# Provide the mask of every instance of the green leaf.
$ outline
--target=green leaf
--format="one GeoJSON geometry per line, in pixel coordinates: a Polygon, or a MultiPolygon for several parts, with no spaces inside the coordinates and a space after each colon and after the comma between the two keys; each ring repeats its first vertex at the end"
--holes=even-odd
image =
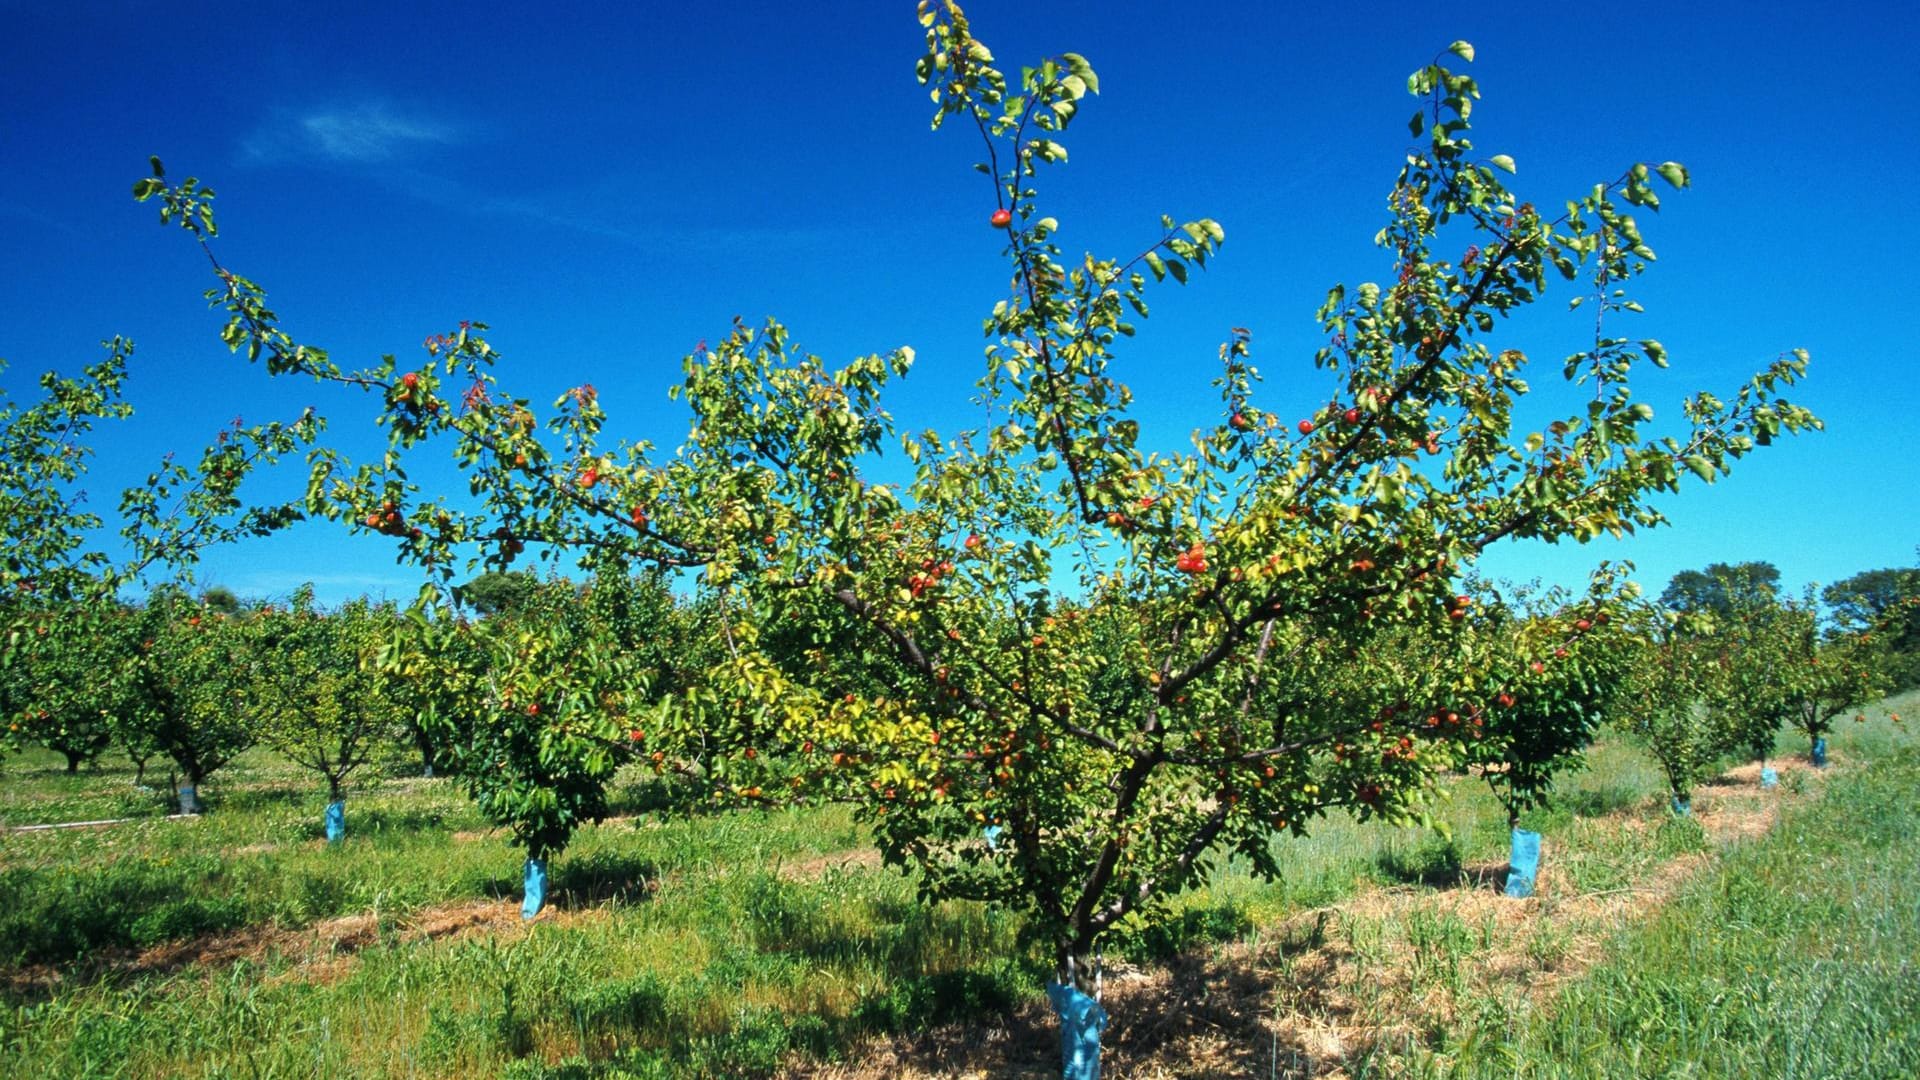
{"type": "Polygon", "coordinates": [[[1502,154],[1495,154],[1489,160],[1493,166],[1511,174],[1516,172],[1514,159],[1510,155],[1502,154]]]}
{"type": "Polygon", "coordinates": [[[1065,53],[1062,57],[1067,63],[1072,73],[1080,78],[1087,90],[1095,94],[1099,94],[1099,80],[1090,64],[1080,54],[1072,53],[1065,53]]]}
{"type": "Polygon", "coordinates": [[[1469,62],[1473,62],[1475,56],[1474,47],[1468,42],[1464,40],[1457,40],[1449,46],[1449,51],[1469,62]]]}
{"type": "Polygon", "coordinates": [[[1716,475],[1712,463],[1702,455],[1688,455],[1683,459],[1688,468],[1699,477],[1709,483],[1714,482],[1716,475]]]}
{"type": "Polygon", "coordinates": [[[1675,188],[1686,188],[1690,186],[1690,177],[1686,168],[1680,163],[1672,161],[1660,163],[1655,169],[1659,175],[1675,188]]]}

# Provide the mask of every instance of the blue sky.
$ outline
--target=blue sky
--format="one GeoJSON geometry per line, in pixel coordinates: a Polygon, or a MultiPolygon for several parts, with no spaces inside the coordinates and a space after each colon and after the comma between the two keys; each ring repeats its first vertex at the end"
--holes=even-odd
{"type": "MultiPolygon", "coordinates": [[[[203,300],[205,261],[126,194],[151,153],[218,189],[224,261],[264,284],[289,330],[351,365],[411,350],[462,318],[491,322],[509,388],[543,402],[580,381],[595,382],[620,434],[674,444],[685,425],[663,395],[695,341],[720,335],[732,316],[781,318],[803,345],[831,359],[912,344],[920,363],[889,404],[902,427],[966,428],[981,355],[980,321],[1005,284],[974,144],[957,131],[928,132],[929,104],[911,74],[922,43],[910,3],[638,5],[239,5],[23,4],[0,0],[7,108],[0,111],[0,229],[9,257],[0,281],[0,382],[19,396],[42,369],[77,370],[114,333],[136,340],[133,422],[105,436],[89,489],[104,509],[166,449],[192,450],[233,415],[261,421],[318,404],[348,445],[369,447],[369,401],[306,384],[275,383],[227,356],[203,300]]],[[[1643,226],[1661,261],[1640,289],[1648,312],[1625,332],[1664,340],[1675,364],[1641,391],[1668,418],[1690,389],[1728,390],[1785,349],[1810,349],[1812,376],[1796,393],[1829,428],[1758,453],[1726,480],[1664,504],[1676,525],[1621,543],[1496,548],[1482,568],[1498,576],[1576,582],[1600,558],[1633,558],[1655,592],[1673,572],[1713,561],[1772,560],[1792,586],[1916,560],[1920,490],[1909,455],[1920,406],[1906,189],[1920,173],[1920,92],[1910,74],[1920,18],[1902,5],[1553,8],[1162,3],[982,3],[967,9],[1004,68],[1068,50],[1086,54],[1103,80],[1066,141],[1073,161],[1048,179],[1043,201],[1068,249],[1130,254],[1152,238],[1159,215],[1216,217],[1229,238],[1219,262],[1185,289],[1163,291],[1119,369],[1141,395],[1143,425],[1164,446],[1217,419],[1208,372],[1228,326],[1252,328],[1265,406],[1287,416],[1326,398],[1311,314],[1331,284],[1380,278],[1387,262],[1370,242],[1407,140],[1405,75],[1459,37],[1477,46],[1476,146],[1516,158],[1522,195],[1551,207],[1636,160],[1683,160],[1695,182],[1643,226]]],[[[419,576],[394,564],[389,542],[316,526],[209,554],[200,577],[250,595],[279,595],[310,579],[327,601],[369,590],[409,597],[419,576]]],[[[1539,316],[1500,340],[1540,359],[1537,385],[1592,327],[1586,319],[1539,316]]]]}

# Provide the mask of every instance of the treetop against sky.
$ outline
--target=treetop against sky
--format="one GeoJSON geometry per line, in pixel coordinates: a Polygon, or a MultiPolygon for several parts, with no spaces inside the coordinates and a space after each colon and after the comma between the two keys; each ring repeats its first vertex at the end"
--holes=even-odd
{"type": "MultiPolygon", "coordinates": [[[[644,6],[575,16],[509,6],[215,5],[192,18],[104,4],[8,8],[0,61],[11,74],[0,209],[15,271],[0,278],[2,386],[23,398],[40,370],[77,371],[115,333],[133,338],[132,421],[106,433],[88,490],[104,511],[169,448],[188,454],[231,417],[290,419],[309,403],[334,418],[329,436],[363,452],[379,444],[369,401],[245,369],[218,343],[205,266],[126,195],[150,153],[219,189],[222,261],[262,283],[289,330],[352,366],[410,352],[465,318],[491,323],[506,386],[540,404],[590,381],[623,435],[676,444],[687,420],[665,394],[696,342],[723,336],[732,317],[778,317],[829,362],[910,344],[921,359],[885,403],[905,430],[975,428],[981,318],[1006,291],[1000,245],[964,140],[928,134],[911,4],[816,10],[794,5],[644,6]]],[[[1640,218],[1660,262],[1637,289],[1648,310],[1619,333],[1662,340],[1674,363],[1640,391],[1671,422],[1691,389],[1731,386],[1786,349],[1808,348],[1814,365],[1795,397],[1827,421],[1826,433],[1781,444],[1670,509],[1675,524],[1619,543],[1488,551],[1487,573],[1573,582],[1601,558],[1633,558],[1650,586],[1706,561],[1772,560],[1789,588],[1910,561],[1920,501],[1903,461],[1920,395],[1900,283],[1910,277],[1905,230],[1887,227],[1887,197],[1920,166],[1920,145],[1897,130],[1920,104],[1899,51],[1920,24],[1904,9],[1663,11],[1657,21],[1413,8],[1404,11],[1141,4],[1048,7],[976,1],[968,14],[1008,67],[1069,51],[1085,54],[1102,76],[1042,197],[1067,251],[1140,249],[1157,237],[1159,214],[1218,219],[1228,243],[1191,288],[1158,294],[1152,322],[1120,354],[1148,443],[1173,448],[1219,418],[1215,355],[1232,326],[1250,328],[1260,407],[1287,418],[1324,406],[1333,382],[1312,368],[1316,309],[1330,284],[1382,279],[1392,256],[1371,244],[1410,137],[1405,76],[1458,38],[1476,44],[1476,146],[1515,159],[1515,189],[1553,207],[1627,160],[1685,161],[1694,185],[1640,218]]],[[[419,576],[392,563],[390,542],[318,525],[208,555],[201,577],[248,594],[283,595],[310,578],[328,602],[367,590],[408,596],[419,576]]],[[[1570,288],[1497,335],[1537,359],[1541,379],[1593,332],[1570,288]]],[[[304,480],[297,466],[275,480],[285,494],[304,480]]]]}

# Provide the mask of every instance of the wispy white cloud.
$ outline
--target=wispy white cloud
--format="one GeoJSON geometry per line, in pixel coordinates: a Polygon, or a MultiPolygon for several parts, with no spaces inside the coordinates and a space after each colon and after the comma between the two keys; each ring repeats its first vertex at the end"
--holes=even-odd
{"type": "Polygon", "coordinates": [[[257,164],[304,160],[319,160],[349,165],[380,164],[400,159],[417,150],[456,144],[463,139],[457,126],[424,116],[402,114],[383,102],[371,101],[277,113],[243,140],[239,151],[243,160],[257,164]]]}
{"type": "Polygon", "coordinates": [[[573,189],[517,193],[478,188],[443,172],[449,155],[430,152],[470,148],[475,142],[497,142],[497,135],[374,98],[304,110],[280,110],[239,142],[239,161],[256,165],[321,164],[349,170],[407,196],[443,208],[477,216],[515,219],[643,249],[669,239],[697,242],[710,251],[810,250],[844,240],[842,232],[829,228],[660,225],[633,210],[623,192],[630,184],[631,177],[604,177],[573,189]]]}

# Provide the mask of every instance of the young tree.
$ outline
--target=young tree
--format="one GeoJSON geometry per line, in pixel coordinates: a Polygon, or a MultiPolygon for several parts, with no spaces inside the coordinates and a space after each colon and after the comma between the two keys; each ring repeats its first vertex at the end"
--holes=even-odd
{"type": "Polygon", "coordinates": [[[117,651],[119,642],[112,625],[124,616],[118,604],[106,598],[76,599],[22,622],[14,657],[6,672],[7,689],[0,693],[14,705],[8,709],[20,736],[59,752],[66,760],[69,774],[94,761],[113,743],[116,715],[129,707],[126,667],[117,651]]]}
{"type": "Polygon", "coordinates": [[[246,697],[254,681],[253,660],[241,619],[205,611],[175,589],[156,590],[133,618],[126,620],[125,652],[131,659],[132,717],[149,739],[175,764],[184,783],[178,791],[181,813],[201,812],[200,791],[207,778],[257,741],[257,733],[246,697]]]}
{"type": "MultiPolygon", "coordinates": [[[[1145,315],[1150,281],[1183,280],[1218,253],[1225,232],[1212,220],[1172,223],[1137,256],[1064,258],[1037,187],[1098,78],[1078,55],[1046,60],[1009,80],[953,3],[922,5],[927,50],[918,67],[940,111],[980,138],[995,196],[989,220],[1013,267],[1014,291],[992,308],[983,428],[900,440],[917,473],[904,492],[870,482],[862,467],[894,433],[880,395],[913,361],[907,348],[834,367],[794,349],[782,325],[744,326],[686,359],[682,393],[695,418],[685,443],[658,461],[645,443],[602,445],[605,414],[588,384],[561,398],[544,439],[529,403],[500,393],[483,325],[429,338],[427,366],[345,372],[278,326],[258,285],[220,266],[212,299],[229,312],[225,339],[271,371],[379,388],[392,446],[380,465],[318,458],[313,509],[396,539],[403,554],[445,575],[466,543],[503,569],[532,541],[576,546],[602,566],[699,567],[727,646],[703,687],[669,699],[643,732],[668,760],[700,747],[713,789],[739,799],[780,792],[859,799],[889,861],[915,866],[929,895],[976,897],[1020,910],[1066,968],[1083,972],[1098,939],[1122,919],[1150,917],[1227,849],[1272,873],[1271,843],[1336,806],[1406,817],[1445,768],[1466,760],[1473,730],[1317,688],[1340,685],[1342,654],[1401,634],[1448,633],[1469,614],[1457,577],[1483,549],[1504,540],[1582,540],[1659,524],[1648,496],[1719,475],[1754,446],[1819,423],[1779,395],[1805,371],[1804,353],[1780,359],[1732,394],[1687,400],[1685,431],[1657,438],[1630,382],[1638,362],[1665,363],[1659,343],[1614,335],[1636,305],[1625,292],[1651,256],[1632,210],[1658,206],[1655,180],[1685,186],[1678,164],[1635,164],[1550,217],[1503,186],[1508,158],[1477,154],[1467,136],[1476,83],[1437,60],[1413,74],[1415,147],[1388,198],[1388,282],[1333,289],[1321,311],[1327,403],[1293,423],[1259,407],[1249,333],[1236,330],[1221,349],[1220,418],[1180,454],[1144,440],[1113,352],[1145,315]],[[1535,432],[1514,430],[1527,355],[1492,343],[1504,316],[1543,295],[1551,272],[1580,283],[1595,339],[1564,365],[1570,411],[1535,432]],[[835,662],[800,671],[763,651],[770,629],[831,607],[899,677],[877,688],[835,662]],[[479,502],[456,507],[413,489],[400,462],[433,436],[447,436],[479,502]],[[1385,754],[1404,737],[1422,742],[1419,754],[1385,754]]],[[[500,772],[519,770],[538,738],[585,738],[590,768],[627,679],[609,677],[615,703],[542,692],[550,657],[618,673],[605,651],[574,654],[563,630],[541,630],[495,658],[518,668],[492,700],[500,772]],[[577,710],[580,725],[524,730],[513,713],[577,710]]],[[[197,189],[152,180],[140,188],[207,245],[211,214],[197,189]]]]}
{"type": "Polygon", "coordinates": [[[1715,723],[1725,731],[1734,748],[1747,752],[1764,765],[1782,725],[1796,717],[1800,703],[1790,685],[1791,673],[1799,659],[1801,650],[1814,639],[1816,613],[1811,601],[1801,604],[1777,599],[1769,588],[1765,592],[1728,588],[1726,607],[1718,614],[1704,614],[1681,622],[1697,624],[1703,664],[1702,683],[1706,705],[1717,714],[1715,723]]]}
{"type": "Polygon", "coordinates": [[[1641,607],[1631,611],[1627,626],[1633,640],[1630,662],[1612,713],[1614,724],[1644,745],[1660,765],[1667,780],[1675,813],[1688,813],[1693,786],[1712,774],[1721,759],[1740,744],[1739,732],[1725,723],[1726,713],[1708,708],[1709,683],[1717,657],[1709,639],[1682,626],[1684,617],[1660,607],[1641,607]]]}
{"type": "MultiPolygon", "coordinates": [[[[1780,662],[1772,677],[1786,703],[1787,720],[1809,739],[1809,758],[1817,767],[1826,765],[1826,739],[1837,717],[1889,692],[1896,685],[1893,673],[1883,662],[1883,655],[1874,648],[1871,628],[1853,634],[1841,629],[1824,637],[1817,632],[1812,592],[1810,588],[1779,645],[1780,662]]],[[[1879,626],[1898,619],[1904,614],[1896,607],[1883,612],[1879,626]]]]}
{"type": "Polygon", "coordinates": [[[398,616],[391,606],[375,606],[364,600],[352,601],[327,614],[315,608],[311,585],[297,590],[289,607],[264,609],[247,621],[248,646],[254,653],[254,725],[263,738],[300,767],[322,775],[328,786],[328,804],[323,825],[329,843],[345,838],[345,783],[400,726],[389,677],[379,669],[379,651],[391,634],[398,616]]]}
{"type": "Polygon", "coordinates": [[[661,581],[606,572],[582,590],[561,578],[540,583],[522,594],[513,608],[475,625],[415,615],[410,641],[388,659],[390,668],[416,684],[415,706],[434,724],[455,770],[486,817],[509,830],[526,855],[524,916],[532,918],[544,904],[549,859],[561,854],[578,826],[603,819],[607,811],[605,789],[616,768],[647,741],[641,719],[675,650],[674,602],[661,581]]]}

